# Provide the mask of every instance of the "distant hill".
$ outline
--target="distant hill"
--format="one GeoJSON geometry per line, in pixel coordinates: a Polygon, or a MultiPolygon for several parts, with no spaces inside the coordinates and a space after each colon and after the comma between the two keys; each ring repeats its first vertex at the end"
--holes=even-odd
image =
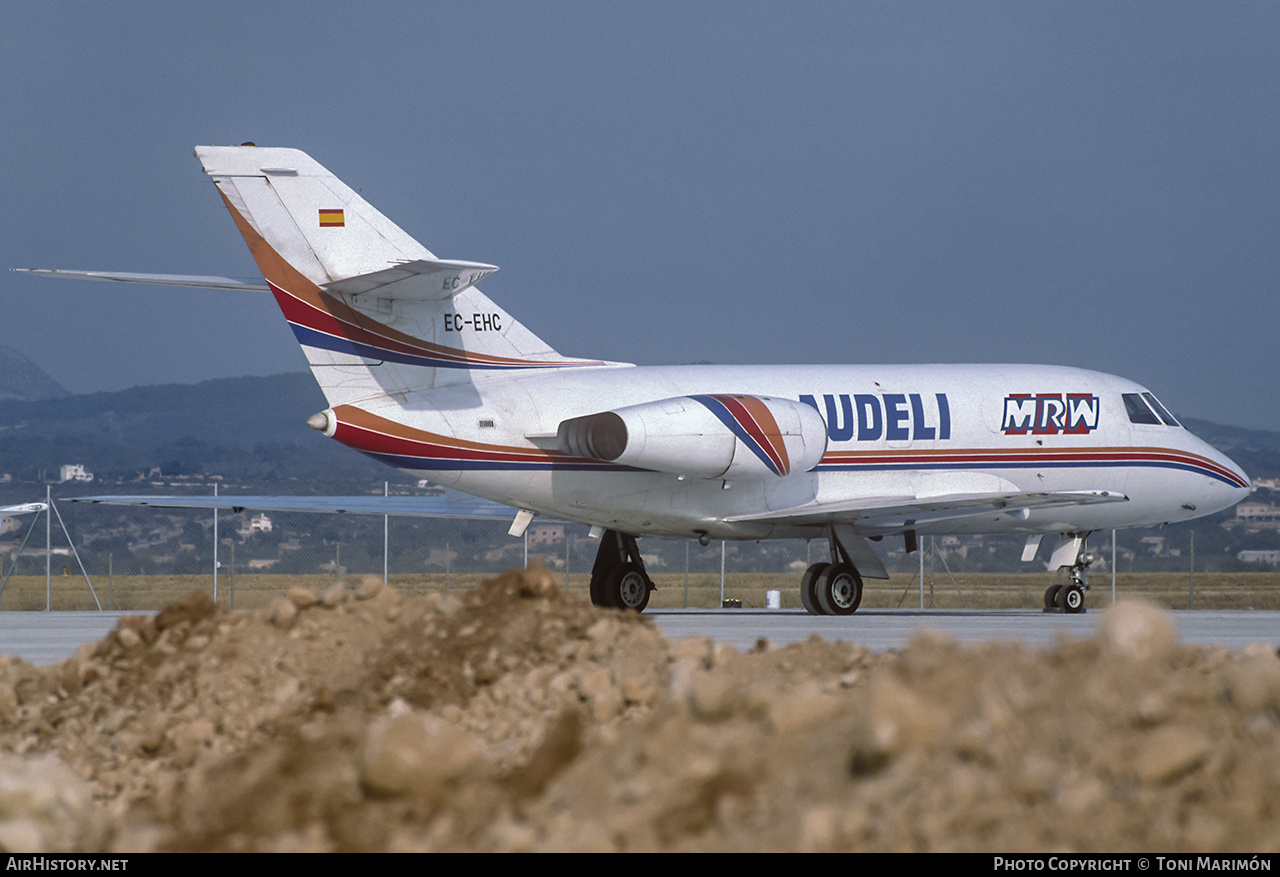
{"type": "Polygon", "coordinates": [[[1280,432],[1227,426],[1192,418],[1181,418],[1181,422],[1192,432],[1232,458],[1252,478],[1275,478],[1280,475],[1280,432]]]}
{"type": "Polygon", "coordinates": [[[305,425],[308,416],[327,407],[323,394],[308,372],[270,376],[218,379],[191,385],[172,384],[137,387],[121,391],[62,396],[58,399],[10,403],[0,407],[0,435],[76,438],[89,442],[141,446],[159,446],[190,438],[208,446],[248,449],[265,442],[293,444],[309,440],[316,434],[305,425]]]}
{"type": "Polygon", "coordinates": [[[327,402],[309,372],[270,376],[221,379],[196,384],[144,386],[116,392],[71,395],[38,401],[13,401],[0,404],[0,476],[9,473],[16,483],[56,479],[60,465],[79,462],[95,473],[97,483],[127,480],[158,466],[165,475],[216,474],[239,482],[266,485],[287,481],[306,483],[290,489],[303,492],[337,490],[348,481],[404,480],[392,470],[342,446],[306,426],[307,417],[326,408],[327,402]]]}
{"type": "Polygon", "coordinates": [[[10,347],[0,346],[0,402],[40,400],[53,399],[69,395],[67,390],[23,354],[10,347]]]}

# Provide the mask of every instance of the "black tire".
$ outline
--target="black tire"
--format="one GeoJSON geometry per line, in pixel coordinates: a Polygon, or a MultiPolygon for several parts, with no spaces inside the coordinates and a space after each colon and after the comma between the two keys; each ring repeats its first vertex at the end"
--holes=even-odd
{"type": "Polygon", "coordinates": [[[839,563],[831,565],[818,576],[815,585],[818,604],[824,614],[835,615],[852,615],[860,605],[863,587],[861,578],[856,569],[848,564],[839,563]]]}
{"type": "Polygon", "coordinates": [[[1049,586],[1044,595],[1044,607],[1048,609],[1053,609],[1058,608],[1058,595],[1062,588],[1062,584],[1053,584],[1049,586]]]}
{"type": "Polygon", "coordinates": [[[605,584],[609,574],[593,574],[590,583],[590,598],[593,605],[603,608],[617,608],[610,603],[606,592],[605,584]]]}
{"type": "Polygon", "coordinates": [[[609,573],[603,590],[604,596],[612,607],[637,612],[643,612],[649,600],[652,583],[639,564],[627,562],[616,565],[609,573]]]}
{"type": "Polygon", "coordinates": [[[816,615],[824,614],[817,600],[817,596],[815,587],[817,579],[830,565],[829,563],[815,563],[806,570],[801,579],[800,592],[802,605],[809,614],[816,615]]]}
{"type": "Polygon", "coordinates": [[[1076,614],[1082,612],[1084,608],[1084,590],[1077,585],[1072,585],[1063,587],[1060,598],[1062,607],[1067,614],[1076,614]]]}

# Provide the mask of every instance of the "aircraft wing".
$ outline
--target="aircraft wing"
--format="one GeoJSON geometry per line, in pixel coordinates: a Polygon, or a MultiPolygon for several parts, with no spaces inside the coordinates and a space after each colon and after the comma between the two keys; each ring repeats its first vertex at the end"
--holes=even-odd
{"type": "Polygon", "coordinates": [[[947,494],[926,497],[906,496],[863,497],[811,502],[791,508],[725,518],[726,522],[846,523],[855,524],[861,532],[892,532],[928,522],[994,515],[1025,515],[1029,510],[1128,501],[1128,497],[1115,491],[1088,490],[1033,493],[1006,493],[1002,492],[947,494]]]}
{"type": "Polygon", "coordinates": [[[262,292],[270,292],[270,287],[264,283],[254,283],[227,277],[199,275],[156,274],[50,269],[36,269],[16,268],[11,270],[55,278],[108,281],[175,287],[191,287],[215,289],[225,289],[262,292]]]}
{"type": "Polygon", "coordinates": [[[518,511],[510,506],[460,495],[456,496],[283,496],[248,495],[236,496],[175,496],[145,495],[93,496],[69,498],[73,502],[189,509],[226,509],[236,512],[245,510],[319,512],[433,517],[484,520],[512,520],[518,511]]]}
{"type": "Polygon", "coordinates": [[[13,516],[41,512],[45,511],[48,507],[44,502],[30,503],[0,507],[0,516],[13,516]]]}

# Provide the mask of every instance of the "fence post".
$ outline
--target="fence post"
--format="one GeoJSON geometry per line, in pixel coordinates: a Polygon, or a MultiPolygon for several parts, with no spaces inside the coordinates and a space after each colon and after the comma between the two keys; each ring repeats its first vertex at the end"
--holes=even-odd
{"type": "Polygon", "coordinates": [[[690,545],[686,540],[685,547],[684,582],[684,590],[683,607],[687,609],[688,605],[689,573],[689,567],[690,545]]]}
{"type": "Polygon", "coordinates": [[[722,540],[722,552],[720,568],[720,606],[723,608],[725,596],[725,572],[726,550],[726,541],[722,540]]]}
{"type": "Polygon", "coordinates": [[[46,611],[50,611],[51,607],[51,525],[52,511],[50,486],[46,482],[46,508],[45,512],[46,524],[46,611]]]}
{"type": "MultiPolygon", "coordinates": [[[[218,595],[218,510],[215,504],[213,511],[213,599],[216,604],[218,595]]],[[[213,495],[216,499],[218,495],[218,484],[215,482],[213,486],[213,495]]]]}
{"type": "Polygon", "coordinates": [[[1194,609],[1194,573],[1195,559],[1194,536],[1194,530],[1190,530],[1190,564],[1189,587],[1189,609],[1194,609]]]}
{"type": "Polygon", "coordinates": [[[1116,530],[1112,529],[1111,549],[1111,601],[1114,606],[1116,597],[1116,571],[1117,541],[1116,530]]]}

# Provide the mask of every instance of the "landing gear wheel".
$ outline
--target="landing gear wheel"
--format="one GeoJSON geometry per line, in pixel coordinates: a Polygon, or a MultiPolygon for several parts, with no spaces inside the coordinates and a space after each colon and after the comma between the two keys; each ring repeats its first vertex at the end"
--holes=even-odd
{"type": "Polygon", "coordinates": [[[607,529],[601,537],[592,569],[590,585],[590,595],[593,606],[642,612],[647,606],[650,593],[654,588],[653,581],[648,576],[634,536],[607,529]]]}
{"type": "Polygon", "coordinates": [[[815,563],[808,568],[803,575],[800,586],[800,592],[802,605],[809,614],[816,615],[824,614],[818,602],[815,586],[818,578],[831,564],[827,563],[815,563]]]}
{"type": "Polygon", "coordinates": [[[635,563],[624,563],[616,565],[610,572],[604,586],[604,597],[612,607],[627,610],[632,610],[638,613],[645,609],[649,600],[650,590],[650,582],[642,567],[635,563]]]}
{"type": "Polygon", "coordinates": [[[831,565],[818,576],[815,583],[815,589],[819,606],[825,615],[852,615],[860,604],[863,590],[861,577],[853,566],[843,563],[837,563],[831,565]]]}
{"type": "Polygon", "coordinates": [[[1058,599],[1060,607],[1068,614],[1076,614],[1082,612],[1084,608],[1084,591],[1080,586],[1073,584],[1068,586],[1064,586],[1060,592],[1058,599]]]}
{"type": "Polygon", "coordinates": [[[1044,607],[1047,609],[1054,609],[1059,608],[1058,600],[1058,596],[1063,586],[1060,584],[1052,584],[1047,589],[1044,595],[1044,607]]]}
{"type": "Polygon", "coordinates": [[[608,600],[605,590],[607,575],[593,574],[590,581],[589,591],[591,601],[594,606],[605,608],[614,608],[608,600]]]}

